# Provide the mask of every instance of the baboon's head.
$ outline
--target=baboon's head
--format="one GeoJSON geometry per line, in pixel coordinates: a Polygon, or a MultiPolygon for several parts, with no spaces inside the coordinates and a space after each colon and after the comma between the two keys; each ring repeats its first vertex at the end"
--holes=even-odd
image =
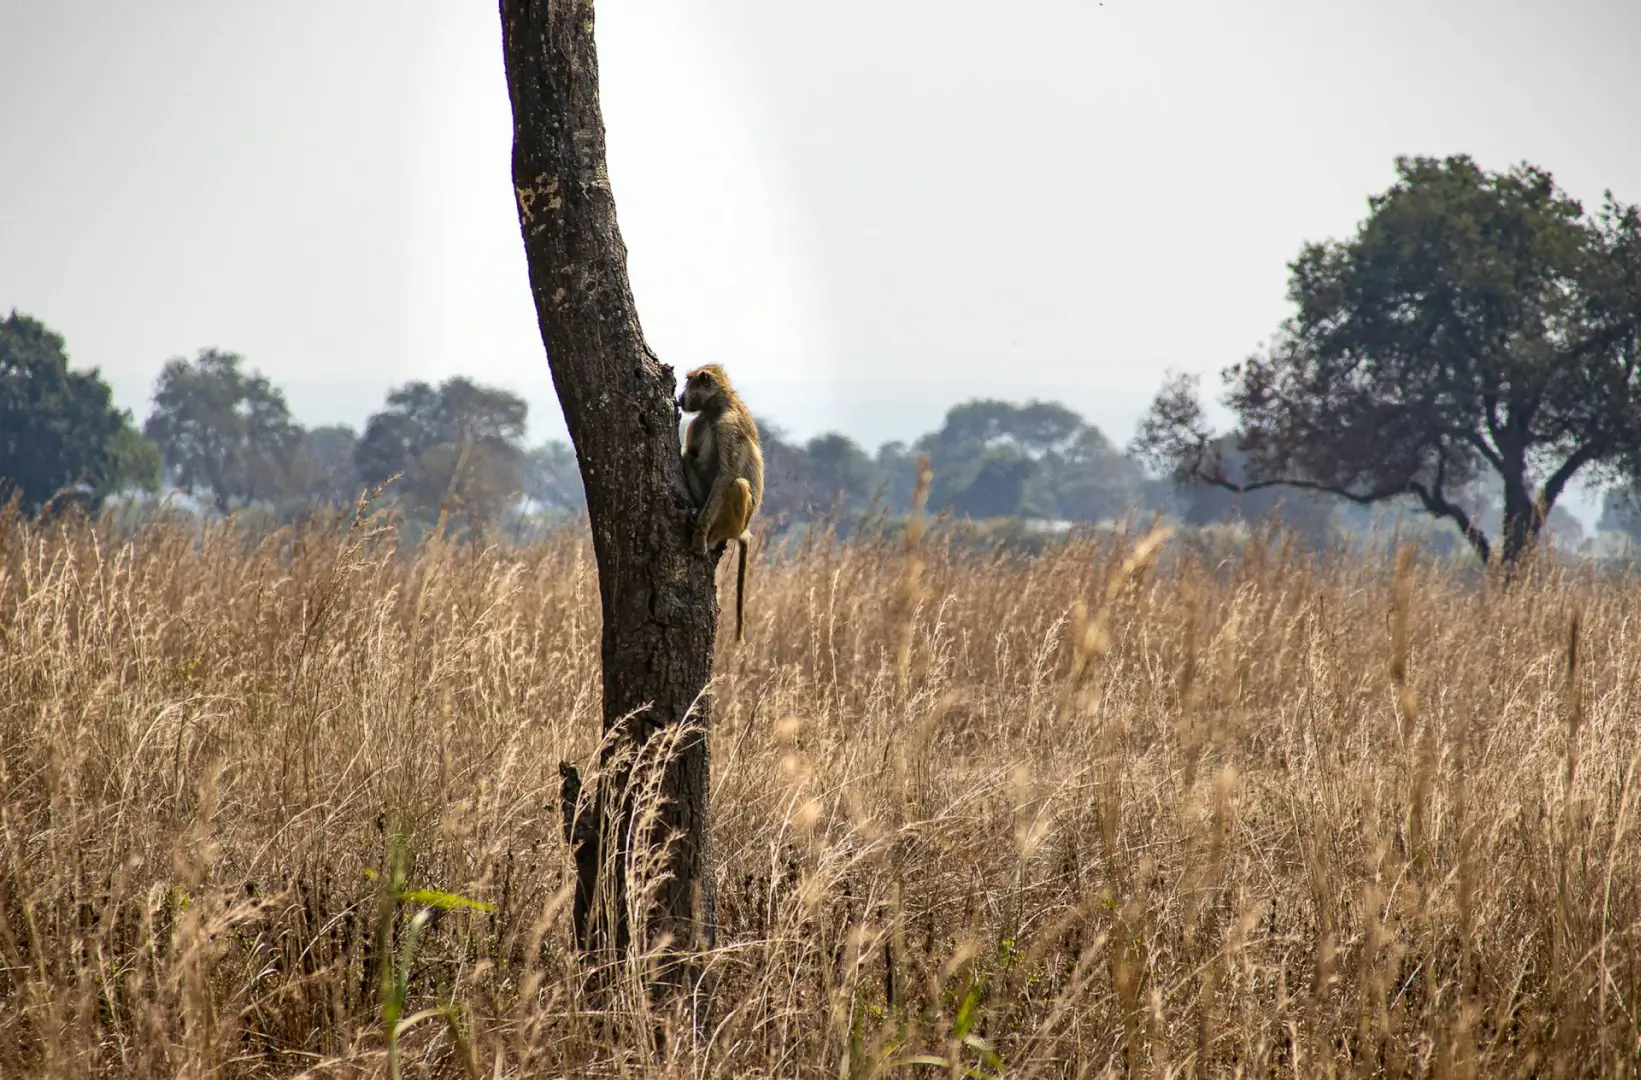
{"type": "Polygon", "coordinates": [[[720,365],[712,364],[697,368],[687,373],[684,388],[678,400],[679,407],[686,412],[702,412],[721,400],[722,396],[729,391],[729,383],[720,365]]]}

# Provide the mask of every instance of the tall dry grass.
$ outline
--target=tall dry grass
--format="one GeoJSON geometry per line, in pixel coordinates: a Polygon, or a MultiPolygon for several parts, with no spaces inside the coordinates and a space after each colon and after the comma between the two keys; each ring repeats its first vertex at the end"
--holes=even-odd
{"type": "Polygon", "coordinates": [[[819,536],[754,568],[747,646],[722,651],[712,734],[720,935],[708,962],[717,993],[697,1030],[676,1006],[635,993],[641,962],[595,994],[568,951],[570,860],[560,831],[557,761],[592,759],[599,726],[596,587],[589,545],[573,530],[521,550],[427,542],[407,554],[379,527],[308,526],[254,542],[225,527],[154,526],[135,534],[0,522],[0,1074],[7,1076],[900,1076],[1619,1076],[1633,1073],[1641,1030],[1641,844],[1636,835],[1641,588],[1561,568],[1505,588],[1411,559],[1355,554],[1317,562],[1269,537],[1233,553],[1129,536],[1076,540],[1037,556],[984,555],[892,534],[840,544],[819,536]],[[383,1005],[399,1017],[391,1061],[383,1005]]]}

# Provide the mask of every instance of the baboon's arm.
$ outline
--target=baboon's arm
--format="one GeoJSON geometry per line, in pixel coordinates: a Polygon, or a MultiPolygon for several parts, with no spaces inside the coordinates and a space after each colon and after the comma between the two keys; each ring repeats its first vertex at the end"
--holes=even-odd
{"type": "Polygon", "coordinates": [[[710,531],[723,511],[730,487],[741,474],[741,462],[736,459],[738,455],[730,440],[717,440],[718,469],[705,503],[698,518],[695,535],[696,546],[704,552],[708,547],[710,531]]]}

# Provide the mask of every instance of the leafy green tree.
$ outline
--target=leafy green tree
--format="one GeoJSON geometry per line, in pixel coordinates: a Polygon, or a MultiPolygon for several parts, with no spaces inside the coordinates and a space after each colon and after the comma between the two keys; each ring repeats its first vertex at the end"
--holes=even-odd
{"type": "Polygon", "coordinates": [[[1002,436],[1032,458],[1041,459],[1052,454],[1067,452],[1089,429],[1083,418],[1073,410],[1057,402],[1030,401],[1024,405],[1015,407],[1012,414],[1007,416],[1002,436]]]}
{"type": "Polygon", "coordinates": [[[96,370],[78,373],[69,369],[63,338],[35,319],[12,311],[0,324],[0,498],[17,498],[24,509],[33,513],[54,500],[67,499],[93,507],[116,490],[138,488],[151,491],[157,484],[157,455],[134,430],[129,412],[113,408],[111,391],[96,370]]]}
{"type": "Polygon", "coordinates": [[[947,503],[956,513],[975,518],[996,518],[1021,516],[1027,488],[1036,470],[1036,463],[1015,448],[1007,446],[987,451],[980,459],[972,477],[961,490],[948,497],[947,503]]]}
{"type": "Polygon", "coordinates": [[[287,499],[302,504],[346,509],[355,505],[364,487],[354,460],[359,437],[354,429],[346,425],[329,425],[302,430],[290,471],[286,493],[287,499]]]}
{"type": "Polygon", "coordinates": [[[1140,500],[1143,476],[1134,463],[1113,449],[1102,433],[1074,411],[1059,403],[1034,401],[1019,405],[991,398],[962,403],[949,411],[941,428],[917,441],[916,449],[930,454],[934,475],[930,505],[974,517],[1018,516],[1093,521],[1118,516],[1140,500]]]}
{"type": "Polygon", "coordinates": [[[134,492],[154,493],[158,490],[162,469],[162,462],[159,448],[140,433],[129,410],[120,410],[121,423],[106,445],[111,464],[110,482],[106,489],[107,494],[134,492]]]}
{"type": "Polygon", "coordinates": [[[1084,424],[1074,435],[1044,456],[1038,476],[1039,494],[1028,497],[1028,503],[1038,503],[1051,508],[1053,516],[1071,521],[1094,522],[1118,518],[1139,506],[1155,501],[1143,472],[1133,460],[1115,448],[1099,428],[1084,424]]]}
{"type": "Polygon", "coordinates": [[[145,435],[158,446],[165,466],[176,485],[191,494],[208,496],[218,513],[226,514],[233,506],[279,502],[288,490],[291,469],[302,440],[302,431],[291,419],[283,393],[258,371],[244,372],[241,356],[212,348],[202,349],[193,362],[178,357],[166,362],[155,384],[153,409],[145,425],[145,435]]]}
{"type": "Polygon", "coordinates": [[[410,509],[429,519],[442,513],[468,524],[495,519],[526,490],[526,461],[522,443],[527,421],[527,402],[508,391],[485,387],[465,377],[454,377],[436,387],[417,380],[389,394],[386,409],[371,416],[354,454],[361,480],[374,486],[400,475],[390,493],[410,509]]]}
{"type": "MultiPolygon", "coordinates": [[[[963,496],[980,476],[988,454],[1018,448],[1009,446],[1012,422],[1019,408],[1009,402],[992,399],[977,399],[954,406],[947,413],[941,428],[920,438],[914,446],[914,451],[928,453],[933,467],[933,479],[929,499],[930,508],[959,510],[959,504],[973,505],[975,500],[964,500],[963,496]]],[[[987,473],[986,491],[977,497],[989,507],[996,505],[1000,496],[992,487],[1001,476],[1010,475],[1010,469],[1001,465],[987,473]]],[[[1017,504],[1002,514],[989,516],[1006,516],[1019,512],[1017,504]]],[[[1019,458],[1018,453],[1007,453],[1010,459],[1019,458]]]]}
{"type": "Polygon", "coordinates": [[[1466,157],[1397,159],[1398,182],[1370,201],[1370,215],[1349,240],[1308,245],[1291,266],[1289,297],[1298,310],[1267,349],[1225,371],[1226,403],[1238,419],[1233,441],[1247,455],[1244,474],[1232,476],[1188,377],[1170,378],[1141,427],[1134,449],[1177,475],[1235,491],[1286,485],[1328,493],[1365,505],[1412,495],[1427,514],[1454,522],[1478,555],[1510,563],[1531,546],[1568,484],[1584,469],[1635,470],[1641,444],[1641,214],[1608,196],[1599,214],[1589,215],[1542,170],[1525,164],[1502,174],[1483,171],[1466,157]],[[1454,494],[1488,472],[1502,486],[1503,510],[1497,545],[1454,494]]]}
{"type": "Polygon", "coordinates": [[[804,449],[812,474],[814,487],[831,503],[841,502],[846,507],[864,506],[873,495],[878,479],[872,460],[855,441],[842,434],[831,432],[810,439],[804,449]]]}

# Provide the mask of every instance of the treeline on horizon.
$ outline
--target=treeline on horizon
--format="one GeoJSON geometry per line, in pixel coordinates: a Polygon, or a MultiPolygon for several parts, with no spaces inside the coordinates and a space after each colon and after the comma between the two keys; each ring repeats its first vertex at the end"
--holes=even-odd
{"type": "MultiPolygon", "coordinates": [[[[822,521],[845,532],[868,511],[893,516],[909,509],[918,457],[928,455],[933,471],[929,510],[980,524],[982,534],[1021,543],[1134,515],[1162,515],[1194,527],[1279,520],[1319,550],[1336,538],[1386,526],[1441,552],[1464,546],[1479,558],[1510,563],[1546,538],[1559,548],[1625,556],[1641,536],[1641,208],[1607,195],[1593,212],[1561,190],[1547,171],[1527,163],[1496,173],[1456,156],[1396,159],[1397,182],[1368,200],[1369,214],[1348,239],[1306,244],[1288,267],[1291,314],[1263,348],[1221,371],[1222,401],[1236,421],[1226,432],[1210,428],[1194,379],[1170,373],[1126,448],[1058,402],[973,400],[951,407],[939,429],[871,451],[838,432],[790,440],[771,417],[760,417],[767,468],[761,530],[774,534],[822,521]],[[1593,480],[1606,494],[1595,539],[1561,505],[1572,484],[1593,480]]],[[[571,518],[585,509],[575,455],[563,441],[526,446],[527,404],[517,395],[461,377],[400,385],[358,432],[343,426],[304,427],[291,416],[281,389],[233,353],[210,349],[165,363],[155,384],[152,410],[139,429],[95,372],[72,372],[62,336],[15,310],[0,325],[0,491],[31,513],[67,503],[95,507],[116,496],[129,508],[173,489],[206,513],[252,512],[278,523],[322,507],[351,508],[370,489],[412,525],[512,531],[571,518]]]]}
{"type": "MultiPolygon", "coordinates": [[[[304,426],[291,415],[282,389],[236,354],[212,348],[164,363],[154,385],[151,410],[142,423],[112,407],[110,391],[97,374],[71,371],[64,338],[35,319],[15,311],[0,324],[0,371],[32,384],[33,397],[11,394],[17,429],[30,428],[37,453],[9,456],[3,481],[30,512],[66,498],[84,504],[182,494],[179,505],[218,515],[253,509],[283,519],[318,507],[351,508],[365,490],[384,487],[379,497],[414,520],[502,521],[510,515],[565,519],[586,509],[574,450],[562,439],[527,446],[528,404],[519,395],[460,376],[435,384],[415,380],[392,390],[361,431],[345,425],[304,426]]],[[[759,417],[768,481],[763,517],[778,528],[793,523],[843,519],[874,504],[893,514],[909,507],[917,457],[927,452],[935,470],[928,508],[970,518],[1094,523],[1139,510],[1183,511],[1208,522],[1224,516],[1226,500],[1183,497],[1171,482],[1152,477],[1073,410],[1056,403],[977,400],[952,407],[939,430],[869,451],[845,434],[826,433],[805,441],[792,439],[770,417],[759,417]]]]}
{"type": "MultiPolygon", "coordinates": [[[[7,392],[0,407],[14,438],[0,442],[2,496],[33,513],[65,502],[91,509],[113,501],[129,515],[162,500],[170,509],[206,515],[240,514],[275,526],[323,509],[348,513],[371,490],[415,528],[443,522],[467,533],[489,525],[499,536],[572,520],[586,509],[575,453],[562,439],[527,446],[528,403],[516,394],[457,375],[438,384],[412,380],[392,391],[360,431],[346,425],[304,426],[291,416],[282,389],[236,354],[212,348],[166,362],[154,384],[152,409],[139,428],[128,411],[117,410],[100,375],[70,369],[64,339],[37,320],[15,311],[0,323],[0,385],[27,380],[33,393],[7,392]]],[[[772,533],[823,521],[844,534],[868,511],[897,515],[910,508],[918,458],[927,453],[933,470],[927,510],[980,523],[998,540],[1028,545],[1072,528],[1162,514],[1188,527],[1280,522],[1319,549],[1342,533],[1369,533],[1394,515],[1405,534],[1444,554],[1463,546],[1457,531],[1403,515],[1404,507],[1363,508],[1313,493],[1268,489],[1240,494],[1185,479],[1154,475],[1075,411],[1057,402],[976,399],[951,407],[939,428],[911,440],[886,442],[872,452],[836,431],[796,441],[768,418],[760,418],[768,484],[761,524],[772,533]]],[[[1641,521],[1625,492],[1612,492],[1600,527],[1641,543],[1641,521]]],[[[1559,545],[1572,548],[1586,541],[1581,524],[1559,507],[1549,525],[1559,545]]],[[[1500,515],[1497,494],[1478,484],[1465,501],[1483,521],[1500,515]]]]}

